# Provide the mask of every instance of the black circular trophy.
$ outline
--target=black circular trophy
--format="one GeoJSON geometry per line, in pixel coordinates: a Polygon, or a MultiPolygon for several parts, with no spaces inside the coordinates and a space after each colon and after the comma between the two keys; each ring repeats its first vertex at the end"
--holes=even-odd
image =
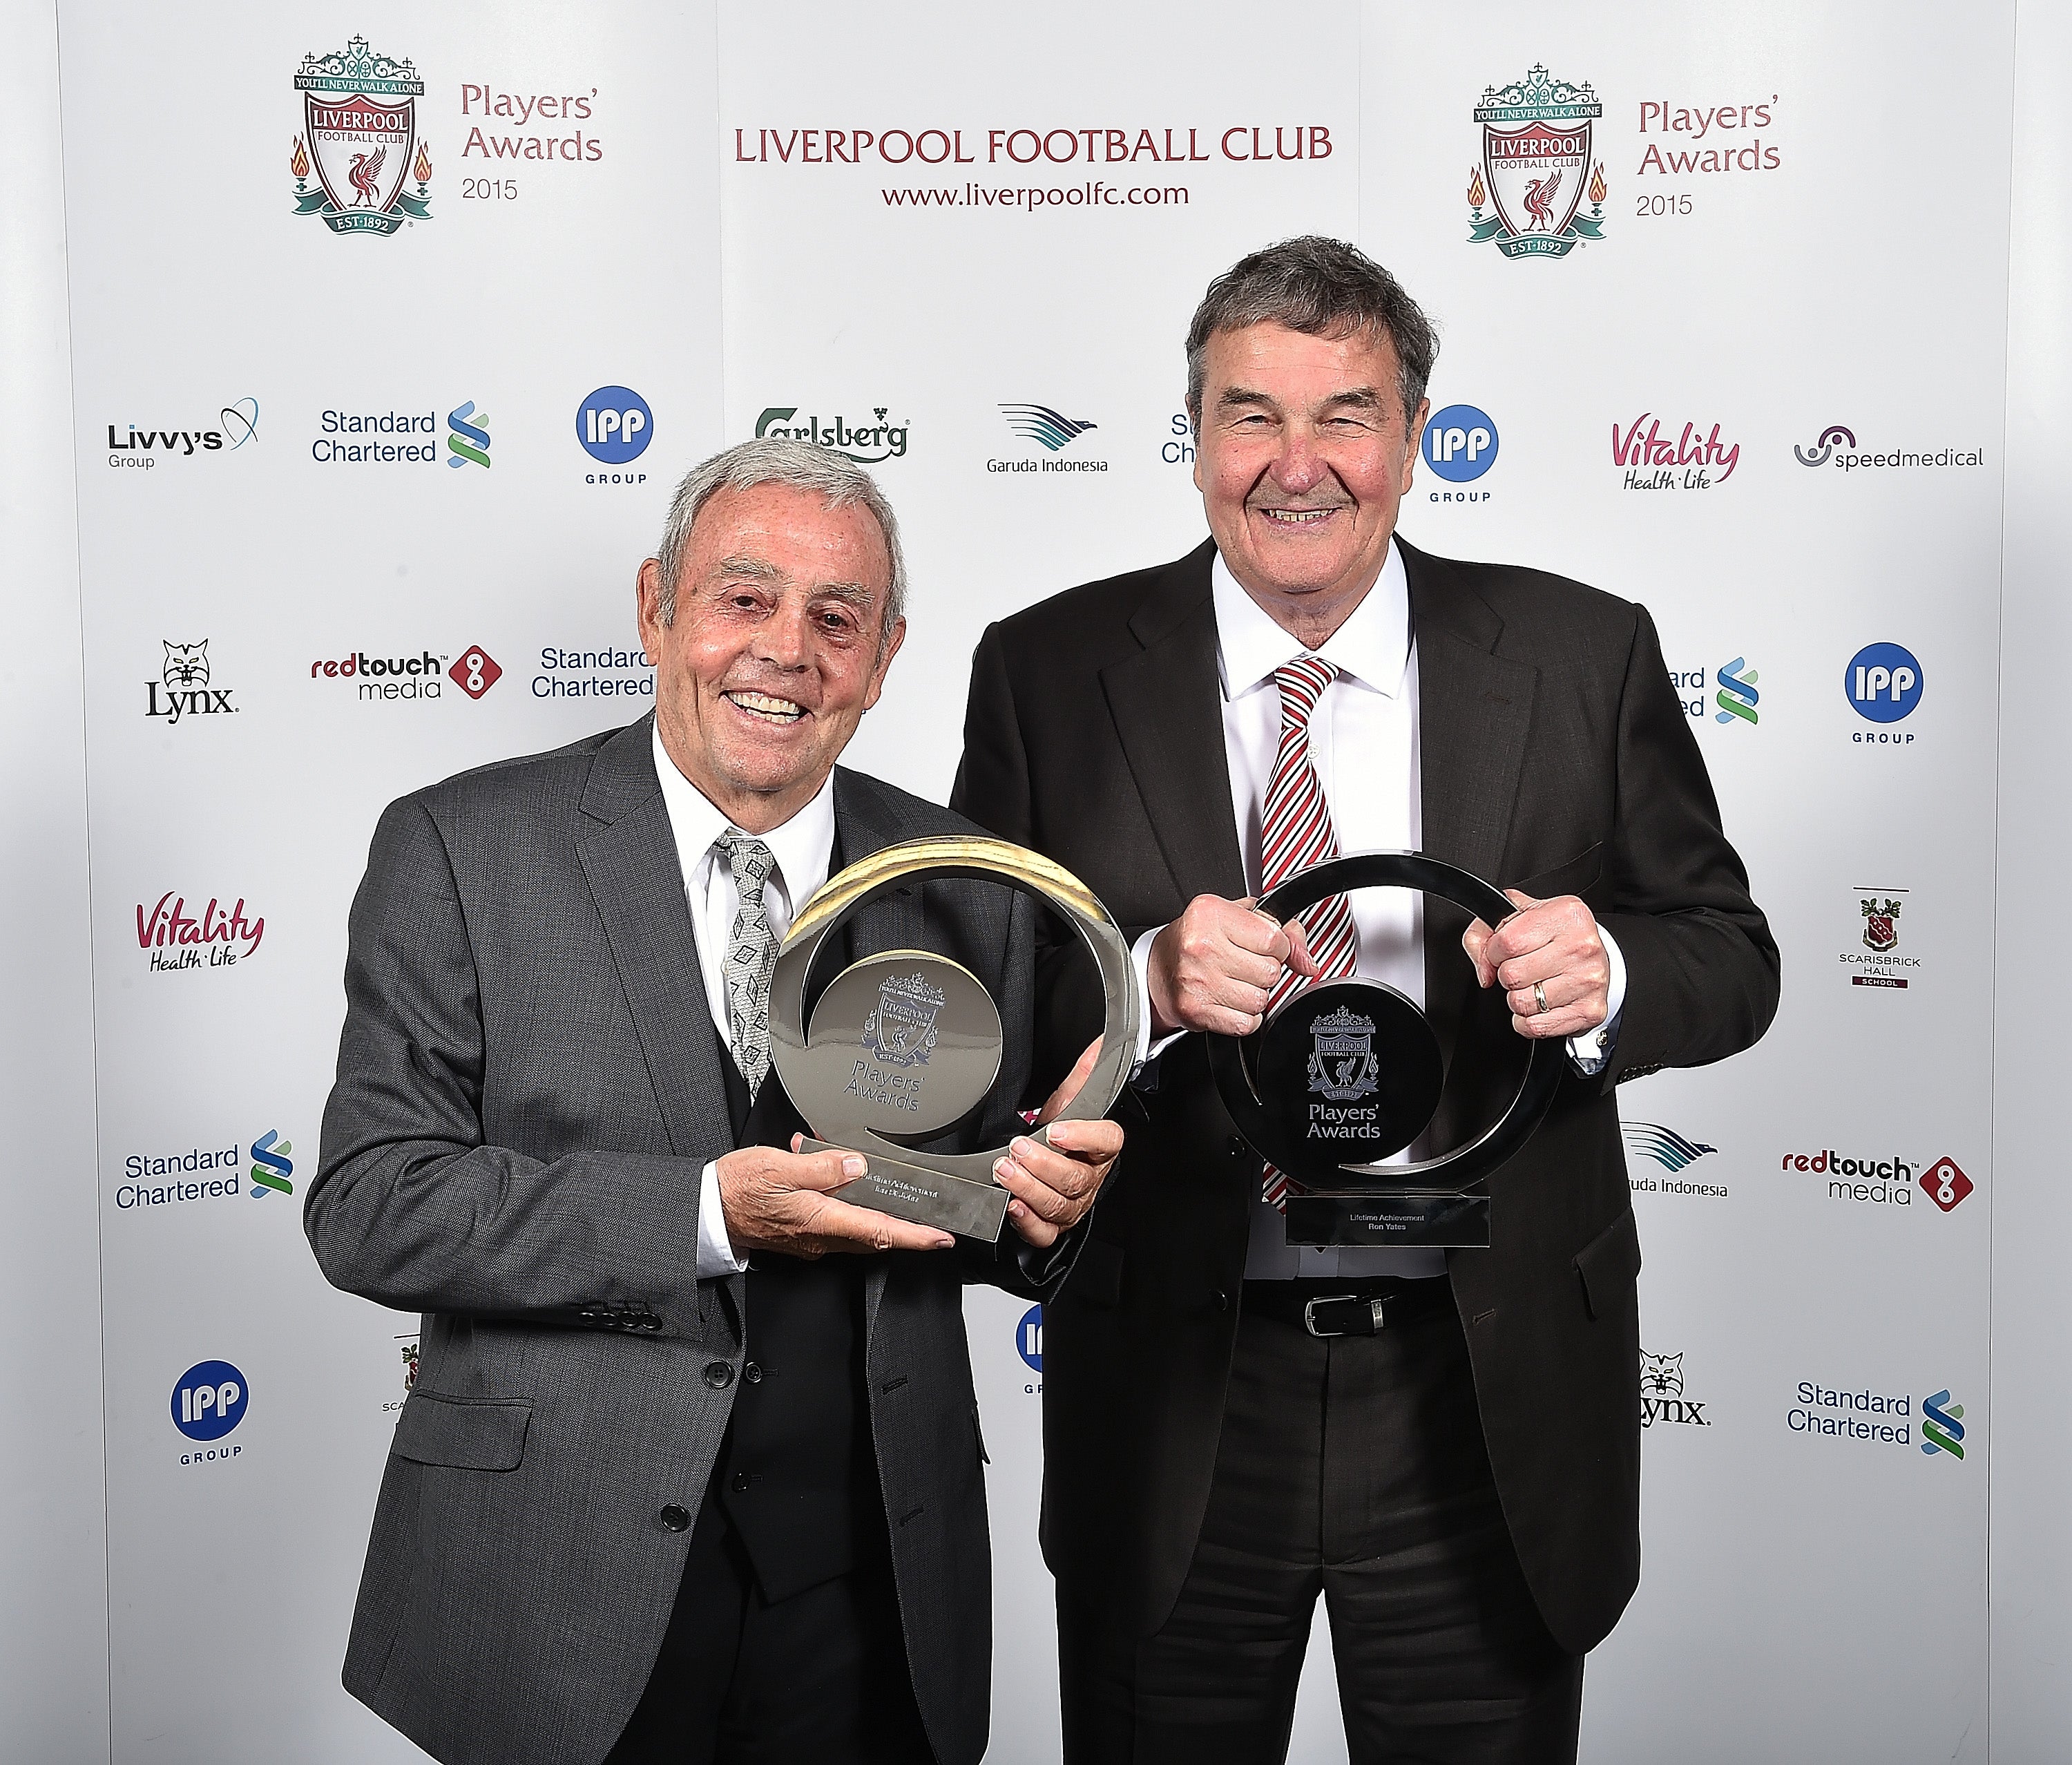
{"type": "MultiPolygon", "coordinates": [[[[1397,989],[1367,979],[1321,981],[1286,998],[1250,1036],[1209,1036],[1208,1058],[1222,1101],[1250,1146],[1293,1180],[1286,1201],[1288,1241],[1296,1245],[1486,1248],[1490,1243],[1489,1197],[1480,1182],[1519,1150],[1544,1117],[1562,1077],[1565,1046],[1556,1038],[1532,1041],[1516,1092],[1502,1116],[1472,1141],[1439,1155],[1397,1165],[1380,1162],[1411,1145],[1433,1121],[1446,1079],[1438,1038],[1421,1009],[1397,989]]],[[[1499,890],[1463,869],[1415,852],[1371,852],[1329,859],[1289,878],[1258,900],[1259,911],[1282,923],[1331,895],[1371,887],[1407,887],[1446,899],[1494,926],[1516,910],[1499,890]]]]}
{"type": "MultiPolygon", "coordinates": [[[[1047,903],[1075,928],[1100,969],[1107,1009],[1101,1049],[1084,1084],[1057,1120],[1101,1118],[1121,1092],[1135,1059],[1142,1006],[1128,947],[1101,902],[1067,870],[1038,854],[997,839],[951,837],[909,841],[882,849],[833,876],[803,907],[780,947],[773,973],[770,1014],[772,1063],[792,1103],[820,1138],[804,1142],[808,1152],[838,1148],[865,1155],[868,1172],[832,1191],[848,1202],[988,1242],[998,1240],[1010,1196],[992,1175],[1005,1149],[952,1154],[922,1150],[989,1099],[1000,1071],[1004,1035],[997,1008],[979,980],[955,960],[923,950],[899,949],[863,957],[834,977],[807,1010],[815,969],[831,937],[860,907],[922,879],[966,877],[1001,883],[1047,903]]],[[[1045,1141],[1048,1127],[1030,1130],[1045,1141]]]]}

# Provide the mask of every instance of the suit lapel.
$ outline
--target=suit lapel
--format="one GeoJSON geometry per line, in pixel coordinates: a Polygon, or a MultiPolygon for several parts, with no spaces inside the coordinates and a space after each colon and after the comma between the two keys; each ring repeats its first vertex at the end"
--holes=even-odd
{"type": "Polygon", "coordinates": [[[1418,659],[1422,850],[1494,881],[1503,865],[1538,685],[1538,669],[1494,653],[1503,623],[1483,600],[1438,561],[1403,545],[1418,659]]]}
{"type": "Polygon", "coordinates": [[[1210,574],[1215,549],[1211,541],[1173,566],[1129,621],[1142,649],[1100,669],[1102,685],[1128,764],[1182,901],[1204,893],[1240,898],[1247,887],[1233,820],[1220,706],[1216,627],[1210,574]]]}
{"type": "Polygon", "coordinates": [[[731,1120],[674,835],[652,755],[651,715],[613,737],[598,753],[582,801],[582,812],[599,825],[578,842],[578,853],[612,952],[615,968],[635,1026],[672,1149],[683,1157],[713,1144],[712,1124],[731,1120]]]}

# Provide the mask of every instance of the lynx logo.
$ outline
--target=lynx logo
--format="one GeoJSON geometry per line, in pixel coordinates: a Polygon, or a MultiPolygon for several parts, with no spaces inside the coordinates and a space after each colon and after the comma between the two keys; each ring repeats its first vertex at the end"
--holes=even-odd
{"type": "MultiPolygon", "coordinates": [[[[602,465],[619,467],[640,457],[652,438],[652,416],[649,405],[638,393],[622,386],[605,386],[596,390],[583,400],[577,414],[577,438],[588,455],[602,465]]],[[[589,482],[644,482],[644,475],[591,475],[589,482]]]]}
{"type": "Polygon", "coordinates": [[[1501,88],[1486,88],[1473,118],[1481,127],[1481,154],[1466,192],[1471,211],[1470,242],[1495,243],[1506,257],[1564,256],[1582,240],[1601,240],[1606,187],[1601,162],[1593,166],[1593,130],[1603,109],[1589,83],[1578,86],[1556,79],[1537,64],[1520,80],[1501,88]],[[1579,212],[1585,192],[1593,207],[1586,217],[1579,212]]]}
{"type": "Polygon", "coordinates": [[[303,96],[303,134],[295,138],[290,168],[296,180],[296,214],[319,214],[333,232],[391,236],[409,220],[429,219],[428,186],[431,173],[426,144],[416,138],[415,103],[426,89],[412,63],[373,52],[364,39],[356,35],[343,49],[323,56],[306,56],[293,84],[303,96]],[[313,169],[319,182],[313,190],[307,181],[313,169]],[[406,189],[406,178],[415,179],[415,194],[406,189]]]}
{"type": "MultiPolygon", "coordinates": [[[[1918,705],[1924,685],[1920,664],[1910,652],[1894,643],[1876,643],[1865,646],[1852,657],[1845,672],[1844,689],[1852,706],[1860,716],[1875,723],[1890,724],[1906,718],[1918,705]]],[[[1895,740],[1896,737],[1870,737],[1873,740],[1895,740]]],[[[1856,738],[1859,742],[1868,739],[1859,732],[1856,738]]]]}
{"type": "Polygon", "coordinates": [[[160,680],[147,681],[147,718],[166,719],[171,727],[189,717],[236,714],[240,710],[231,702],[231,689],[211,688],[208,640],[179,645],[162,639],[163,655],[160,680]]]}
{"type": "Polygon", "coordinates": [[[1641,1422],[1644,1430],[1661,1422],[1710,1427],[1711,1424],[1703,1413],[1705,1401],[1689,1399],[1685,1393],[1682,1352],[1672,1356],[1651,1354],[1643,1348],[1639,1352],[1641,1422]]]}
{"type": "MultiPolygon", "coordinates": [[[[183,1436],[199,1443],[220,1441],[239,1426],[247,1411],[249,1388],[243,1375],[234,1365],[223,1360],[206,1360],[189,1368],[177,1382],[171,1400],[172,1421],[183,1436]]],[[[181,1454],[181,1463],[212,1462],[236,1456],[237,1447],[181,1454]]]]}
{"type": "Polygon", "coordinates": [[[903,1068],[925,1064],[937,1041],[936,1014],[944,1003],[945,995],[918,973],[909,976],[895,976],[881,983],[879,1006],[868,1017],[860,1038],[862,1047],[874,1051],[885,1065],[903,1068]]]}
{"type": "MultiPolygon", "coordinates": [[[[1427,464],[1438,477],[1451,483],[1466,483],[1479,479],[1495,463],[1499,446],[1496,426],[1488,414],[1475,406],[1463,404],[1448,406],[1430,417],[1424,430],[1423,451],[1427,464]]],[[[1487,501],[1488,492],[1456,492],[1434,491],[1429,493],[1431,501],[1487,501]]]]}

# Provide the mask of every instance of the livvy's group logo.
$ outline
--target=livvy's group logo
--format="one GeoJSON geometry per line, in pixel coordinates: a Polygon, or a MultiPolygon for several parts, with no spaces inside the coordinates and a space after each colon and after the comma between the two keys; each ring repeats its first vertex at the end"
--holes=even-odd
{"type": "Polygon", "coordinates": [[[141,428],[132,422],[122,433],[113,422],[107,426],[109,461],[111,468],[154,470],[161,454],[168,459],[191,458],[195,455],[236,451],[257,438],[259,415],[258,400],[249,397],[220,408],[216,427],[185,429],[175,427],[141,428]]]}
{"type": "Polygon", "coordinates": [[[1727,483],[1738,466],[1739,443],[1722,441],[1720,424],[1714,422],[1708,432],[1690,421],[1665,432],[1662,419],[1652,412],[1642,412],[1623,429],[1616,419],[1610,426],[1614,464],[1624,470],[1623,488],[1634,491],[1707,490],[1727,483]]]}
{"type": "Polygon", "coordinates": [[[1921,965],[1919,956],[1901,950],[1902,918],[1910,891],[1901,887],[1866,887],[1852,891],[1850,898],[1857,910],[1856,923],[1860,929],[1854,945],[1837,953],[1852,986],[1905,991],[1921,965]]]}
{"type": "MultiPolygon", "coordinates": [[[[1500,448],[1497,426],[1486,412],[1471,405],[1454,403],[1435,413],[1426,421],[1421,449],[1425,463],[1437,477],[1450,485],[1466,486],[1482,479],[1494,464],[1500,448]]],[[[1490,500],[1489,490],[1431,490],[1428,499],[1433,503],[1484,503],[1490,500]]]]}
{"type": "Polygon", "coordinates": [[[236,714],[240,709],[232,702],[232,689],[212,685],[208,639],[179,644],[162,639],[162,655],[158,679],[147,681],[146,718],[163,720],[170,728],[195,718],[236,714]]]}
{"type": "Polygon", "coordinates": [[[1564,257],[1581,241],[1602,239],[1603,204],[1608,194],[1601,163],[1593,158],[1592,132],[1603,109],[1589,83],[1574,86],[1536,64],[1522,79],[1503,88],[1486,88],[1473,117],[1481,130],[1481,153],[1468,185],[1471,243],[1494,243],[1505,257],[1564,257]],[[1581,211],[1585,195],[1592,206],[1588,215],[1581,211]]]}
{"type": "Polygon", "coordinates": [[[906,455],[911,425],[887,422],[889,406],[873,407],[875,421],[854,422],[838,415],[824,426],[816,415],[798,421],[799,407],[766,407],[759,414],[754,434],[759,438],[766,435],[804,440],[827,447],[858,463],[875,464],[906,455]]]}
{"type": "Polygon", "coordinates": [[[1644,1430],[1659,1423],[1708,1427],[1712,1425],[1704,1413],[1707,1401],[1691,1398],[1686,1393],[1683,1351],[1673,1355],[1652,1355],[1643,1348],[1639,1352],[1641,1425],[1644,1430]]]}
{"type": "Polygon", "coordinates": [[[263,938],[266,922],[261,915],[249,915],[241,895],[226,909],[220,896],[212,895],[198,915],[190,911],[185,895],[169,890],[150,905],[138,903],[135,911],[138,944],[148,955],[150,971],[157,973],[231,966],[254,955],[263,938]]]}
{"type": "Polygon", "coordinates": [[[323,56],[306,55],[293,84],[302,97],[302,132],[295,138],[290,161],[297,215],[319,215],[333,233],[389,237],[409,220],[430,219],[428,186],[432,172],[427,144],[417,134],[416,104],[426,90],[412,63],[372,51],[365,39],[355,35],[343,49],[323,56]]]}

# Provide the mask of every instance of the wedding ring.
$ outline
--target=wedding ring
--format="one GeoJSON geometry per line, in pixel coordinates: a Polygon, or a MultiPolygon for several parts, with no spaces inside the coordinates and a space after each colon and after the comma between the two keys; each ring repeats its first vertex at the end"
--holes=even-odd
{"type": "Polygon", "coordinates": [[[1542,982],[1536,981],[1531,989],[1536,1002],[1538,1014],[1544,1014],[1550,1008],[1542,982]]]}

